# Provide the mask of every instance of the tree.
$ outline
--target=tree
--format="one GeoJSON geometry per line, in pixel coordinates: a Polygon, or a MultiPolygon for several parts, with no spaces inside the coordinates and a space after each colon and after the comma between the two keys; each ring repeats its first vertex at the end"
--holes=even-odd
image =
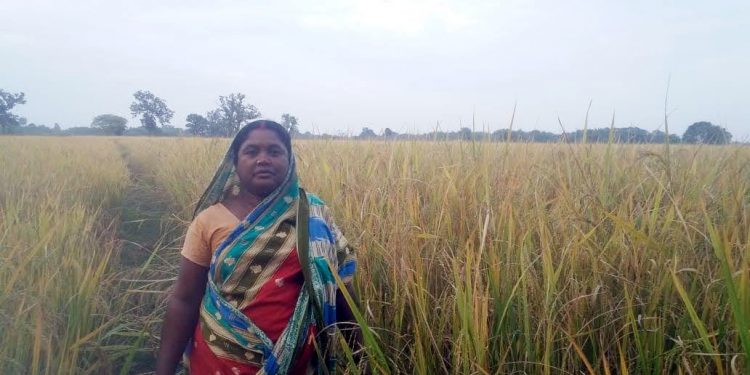
{"type": "Polygon", "coordinates": [[[15,127],[25,124],[26,120],[24,118],[10,112],[14,106],[26,103],[25,96],[23,92],[15,94],[0,89],[0,134],[4,134],[11,133],[15,127]]]}
{"type": "Polygon", "coordinates": [[[291,115],[287,113],[281,115],[282,121],[282,125],[290,134],[294,135],[299,134],[299,132],[298,121],[296,117],[291,115]]]}
{"type": "Polygon", "coordinates": [[[242,125],[247,121],[260,117],[262,115],[254,105],[244,103],[245,95],[240,93],[223,96],[219,96],[220,105],[218,109],[209,112],[206,116],[209,122],[210,135],[230,137],[237,133],[242,125]]]}
{"type": "Polygon", "coordinates": [[[209,135],[209,121],[204,117],[198,114],[192,113],[187,116],[186,121],[186,126],[191,134],[198,136],[205,136],[209,135]]]}
{"type": "Polygon", "coordinates": [[[224,126],[223,117],[220,109],[215,109],[217,110],[210,111],[206,113],[206,117],[208,125],[207,135],[216,137],[225,136],[226,131],[224,126]]]}
{"type": "Polygon", "coordinates": [[[726,144],[731,142],[732,135],[722,127],[713,124],[709,122],[702,121],[694,123],[687,128],[682,138],[683,142],[697,144],[695,143],[708,144],[726,144]]]}
{"type": "Polygon", "coordinates": [[[164,100],[147,91],[140,90],[133,94],[135,101],[131,104],[130,109],[133,117],[141,116],[140,120],[143,127],[147,129],[151,133],[158,131],[157,120],[161,126],[168,125],[174,113],[171,109],[168,108],[164,100]]]}
{"type": "Polygon", "coordinates": [[[359,136],[359,138],[364,138],[362,139],[369,138],[373,138],[377,137],[376,133],[371,129],[367,127],[364,127],[361,132],[359,136]]]}
{"type": "Polygon", "coordinates": [[[398,136],[398,133],[397,133],[393,131],[389,128],[386,128],[383,134],[385,138],[389,139],[394,138],[398,136]]]}
{"type": "Polygon", "coordinates": [[[100,129],[106,133],[119,136],[123,134],[127,128],[127,119],[116,115],[110,114],[104,114],[94,117],[90,127],[100,129]]]}

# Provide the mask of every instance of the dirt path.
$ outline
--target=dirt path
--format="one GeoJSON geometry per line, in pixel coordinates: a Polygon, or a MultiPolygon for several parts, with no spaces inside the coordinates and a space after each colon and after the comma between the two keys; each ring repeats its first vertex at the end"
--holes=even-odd
{"type": "Polygon", "coordinates": [[[126,144],[116,142],[117,147],[129,171],[131,183],[126,193],[119,211],[118,237],[120,242],[118,264],[122,277],[121,310],[123,314],[123,330],[120,344],[124,344],[124,353],[120,353],[123,358],[117,361],[118,371],[136,374],[150,373],[153,369],[155,362],[154,354],[156,349],[164,304],[164,293],[172,283],[171,279],[176,276],[176,262],[182,227],[175,224],[167,196],[150,175],[150,168],[132,156],[126,144]]]}
{"type": "Polygon", "coordinates": [[[170,209],[168,199],[148,174],[148,168],[130,156],[130,150],[120,142],[116,143],[122,157],[126,161],[131,180],[131,185],[124,198],[120,213],[120,224],[118,230],[118,237],[121,242],[121,261],[123,267],[139,267],[155,250],[166,246],[170,246],[175,239],[169,224],[170,218],[170,209]]]}

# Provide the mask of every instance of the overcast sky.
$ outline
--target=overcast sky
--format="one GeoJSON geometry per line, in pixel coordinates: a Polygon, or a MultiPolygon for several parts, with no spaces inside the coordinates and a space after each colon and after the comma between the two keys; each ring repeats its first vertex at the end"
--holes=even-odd
{"type": "Polygon", "coordinates": [[[650,130],[663,129],[667,86],[670,132],[681,134],[694,121],[710,121],[725,127],[738,139],[750,140],[750,2],[746,1],[332,1],[68,1],[0,0],[0,89],[26,92],[28,103],[14,111],[39,124],[60,123],[63,127],[88,126],[95,115],[111,112],[128,118],[132,127],[139,124],[128,111],[135,90],[149,90],[164,99],[175,112],[172,124],[183,128],[187,113],[203,113],[217,106],[218,96],[241,91],[266,117],[277,118],[286,111],[300,118],[302,131],[357,134],[363,126],[407,132],[432,130],[439,123],[443,131],[470,125],[475,112],[477,128],[506,128],[517,104],[516,128],[559,132],[558,116],[567,130],[582,128],[588,103],[592,101],[590,127],[608,127],[614,112],[616,126],[636,126],[650,130]]]}

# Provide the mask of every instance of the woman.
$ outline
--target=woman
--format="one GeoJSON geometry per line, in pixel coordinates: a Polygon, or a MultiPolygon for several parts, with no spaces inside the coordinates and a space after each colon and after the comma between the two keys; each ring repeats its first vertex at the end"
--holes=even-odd
{"type": "Polygon", "coordinates": [[[338,321],[353,321],[351,310],[338,289],[333,272],[337,273],[351,294],[351,282],[356,264],[355,257],[324,203],[299,187],[289,133],[275,121],[258,120],[248,124],[237,134],[215,176],[198,204],[195,217],[188,230],[183,248],[179,274],[168,304],[157,362],[157,374],[173,374],[183,351],[191,374],[307,374],[325,368],[332,369],[333,331],[329,326],[338,321]]]}

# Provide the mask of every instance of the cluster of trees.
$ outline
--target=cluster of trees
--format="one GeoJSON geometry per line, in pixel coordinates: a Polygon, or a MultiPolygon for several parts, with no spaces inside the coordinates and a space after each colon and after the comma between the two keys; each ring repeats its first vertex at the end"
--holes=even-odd
{"type": "MultiPolygon", "coordinates": [[[[160,135],[176,136],[183,135],[183,130],[170,125],[174,114],[164,100],[149,91],[140,90],[133,94],[134,100],[129,108],[132,117],[139,119],[141,127],[128,128],[126,118],[112,114],[102,114],[95,117],[89,127],[74,127],[63,130],[57,123],[52,127],[30,123],[24,118],[11,112],[15,107],[26,103],[25,93],[10,93],[0,89],[0,134],[19,134],[102,135],[160,135]]],[[[529,131],[502,129],[492,132],[477,132],[465,127],[455,132],[437,131],[425,134],[399,134],[387,128],[380,134],[365,126],[359,135],[353,138],[362,139],[488,140],[497,141],[543,142],[607,142],[612,141],[620,143],[665,143],[667,136],[663,131],[649,131],[635,127],[619,128],[599,128],[559,134],[535,130],[529,131]]],[[[262,117],[258,108],[246,102],[246,96],[241,93],[233,93],[226,96],[219,96],[219,107],[202,115],[193,112],[186,117],[185,132],[194,136],[219,137],[231,137],[249,120],[262,117]]],[[[732,134],[722,127],[704,121],[691,124],[682,136],[669,134],[669,143],[716,144],[727,144],[732,142],[732,134]]],[[[347,138],[324,135],[318,137],[309,133],[300,134],[299,120],[286,112],[281,117],[282,125],[294,136],[301,138],[347,138]]]]}
{"type": "MultiPolygon", "coordinates": [[[[667,136],[665,132],[657,130],[651,132],[637,127],[615,128],[600,128],[584,130],[577,130],[571,133],[557,133],[535,130],[529,131],[505,129],[501,129],[491,132],[473,131],[466,127],[454,132],[437,131],[432,133],[418,135],[406,134],[398,134],[387,127],[380,135],[366,126],[356,138],[361,139],[396,139],[451,140],[479,140],[525,142],[538,142],[542,143],[557,142],[564,142],[579,143],[583,142],[596,143],[604,143],[609,142],[610,138],[617,143],[665,143],[667,136]]],[[[669,143],[718,144],[726,144],[731,143],[732,135],[722,127],[706,122],[698,122],[691,125],[682,136],[669,134],[669,143]]]]}
{"type": "MultiPolygon", "coordinates": [[[[14,106],[26,103],[24,93],[14,94],[0,90],[0,134],[31,134],[94,135],[182,135],[182,129],[173,127],[171,123],[174,113],[163,99],[148,91],[140,90],[133,94],[134,100],[129,107],[131,116],[139,119],[141,127],[128,128],[128,119],[112,114],[102,114],[94,117],[89,127],[76,127],[62,130],[58,124],[51,128],[44,125],[28,124],[25,118],[16,115],[11,112],[14,106]]],[[[219,108],[207,112],[205,116],[193,113],[187,116],[185,126],[189,134],[197,136],[229,137],[235,134],[245,122],[262,116],[260,112],[254,105],[245,102],[246,95],[239,93],[233,93],[226,96],[219,96],[219,108]]],[[[285,113],[282,117],[282,124],[293,134],[299,133],[299,122],[295,116],[285,113]]]]}
{"type": "Polygon", "coordinates": [[[245,103],[245,94],[237,93],[219,97],[219,108],[207,112],[204,116],[194,113],[189,114],[186,119],[186,127],[189,133],[194,135],[201,136],[228,137],[236,133],[246,121],[261,117],[260,111],[253,105],[245,103]]]}
{"type": "MultiPolygon", "coordinates": [[[[189,114],[186,119],[186,126],[187,130],[190,134],[198,136],[219,137],[229,137],[237,133],[243,124],[250,120],[261,117],[260,111],[253,105],[244,102],[245,94],[237,93],[219,97],[219,108],[209,111],[204,115],[193,113],[189,114]]],[[[288,131],[294,135],[299,133],[298,122],[297,118],[287,113],[282,115],[282,124],[288,131]]]]}

